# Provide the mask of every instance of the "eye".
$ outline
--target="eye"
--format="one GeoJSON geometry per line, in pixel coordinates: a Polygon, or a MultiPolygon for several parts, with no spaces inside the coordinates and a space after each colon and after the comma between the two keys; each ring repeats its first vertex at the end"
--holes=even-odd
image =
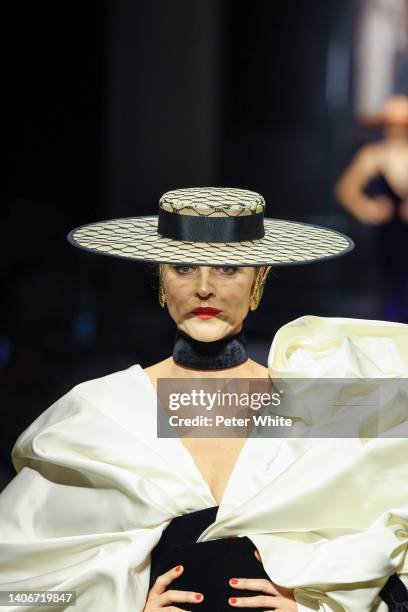
{"type": "Polygon", "coordinates": [[[194,266],[184,265],[177,265],[173,266],[176,272],[180,274],[187,274],[193,267],[194,266]]]}
{"type": "Polygon", "coordinates": [[[221,270],[223,274],[229,275],[233,275],[237,270],[238,268],[234,266],[221,266],[219,269],[221,270]]]}

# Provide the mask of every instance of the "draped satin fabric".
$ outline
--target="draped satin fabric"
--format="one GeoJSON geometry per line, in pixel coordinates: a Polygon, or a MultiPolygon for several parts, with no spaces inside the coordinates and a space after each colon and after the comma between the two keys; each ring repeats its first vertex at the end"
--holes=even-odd
{"type": "MultiPolygon", "coordinates": [[[[176,438],[156,438],[156,393],[142,367],[138,363],[125,370],[79,384],[42,413],[18,439],[11,454],[18,474],[0,495],[0,590],[76,590],[78,611],[143,611],[148,591],[150,570],[150,554],[173,517],[218,505],[185,446],[176,438]]],[[[264,569],[275,583],[294,589],[300,612],[310,610],[366,612],[388,610],[377,594],[394,571],[407,583],[408,565],[408,430],[406,421],[399,425],[398,437],[356,438],[248,438],[242,449],[218,509],[215,521],[202,532],[197,541],[246,535],[259,550],[264,569]]],[[[284,326],[276,334],[269,353],[268,367],[271,378],[317,379],[327,377],[408,377],[408,325],[375,321],[304,316],[284,326]]],[[[7,610],[30,610],[26,607],[0,607],[7,610]]]]}

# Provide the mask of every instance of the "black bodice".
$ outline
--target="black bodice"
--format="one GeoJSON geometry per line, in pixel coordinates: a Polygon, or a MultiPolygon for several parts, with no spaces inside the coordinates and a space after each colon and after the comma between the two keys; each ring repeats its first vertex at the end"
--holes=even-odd
{"type": "MultiPolygon", "coordinates": [[[[269,579],[262,565],[254,555],[255,546],[249,538],[245,537],[226,538],[196,543],[197,538],[215,519],[219,506],[215,506],[176,517],[165,529],[159,542],[152,552],[151,562],[150,589],[157,577],[179,564],[184,566],[184,570],[180,577],[175,579],[168,588],[201,592],[205,599],[199,603],[175,603],[180,609],[210,612],[231,612],[234,607],[227,602],[229,597],[261,595],[261,592],[233,588],[228,584],[231,577],[245,577],[269,579]]],[[[254,608],[243,608],[238,609],[253,612],[254,608]]]]}
{"type": "MultiPolygon", "coordinates": [[[[186,514],[174,518],[164,531],[159,542],[151,554],[151,569],[149,591],[158,576],[180,564],[184,566],[184,572],[169,585],[168,589],[185,590],[203,593],[205,599],[199,603],[176,603],[177,607],[186,610],[193,610],[209,612],[230,612],[235,608],[227,602],[229,597],[249,597],[262,594],[261,592],[233,588],[229,583],[230,578],[237,577],[270,579],[263,566],[254,555],[255,546],[248,537],[234,537],[200,542],[196,541],[202,532],[216,520],[218,505],[186,514]]],[[[395,573],[390,578],[380,594],[389,607],[391,612],[408,612],[408,590],[395,573]]],[[[243,608],[239,610],[252,611],[257,608],[243,608]]]]}

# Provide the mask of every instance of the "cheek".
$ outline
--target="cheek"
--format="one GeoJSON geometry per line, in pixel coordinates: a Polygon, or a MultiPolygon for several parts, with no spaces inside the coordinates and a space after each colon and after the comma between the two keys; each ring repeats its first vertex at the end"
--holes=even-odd
{"type": "Polygon", "coordinates": [[[252,281],[243,280],[238,282],[234,283],[234,285],[226,286],[221,289],[221,295],[223,299],[232,303],[237,304],[235,303],[242,304],[242,307],[245,307],[250,295],[251,289],[252,281]]]}
{"type": "Polygon", "coordinates": [[[169,299],[175,304],[183,302],[191,295],[191,288],[187,280],[181,279],[169,279],[166,283],[166,293],[169,299]]]}

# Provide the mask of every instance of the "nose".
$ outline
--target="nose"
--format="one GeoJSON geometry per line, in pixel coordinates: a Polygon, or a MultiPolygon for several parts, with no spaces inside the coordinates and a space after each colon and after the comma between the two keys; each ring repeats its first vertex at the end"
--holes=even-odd
{"type": "Polygon", "coordinates": [[[199,272],[196,289],[196,296],[197,296],[203,299],[213,295],[214,293],[214,288],[210,273],[211,269],[212,268],[203,266],[199,268],[199,272]]]}

